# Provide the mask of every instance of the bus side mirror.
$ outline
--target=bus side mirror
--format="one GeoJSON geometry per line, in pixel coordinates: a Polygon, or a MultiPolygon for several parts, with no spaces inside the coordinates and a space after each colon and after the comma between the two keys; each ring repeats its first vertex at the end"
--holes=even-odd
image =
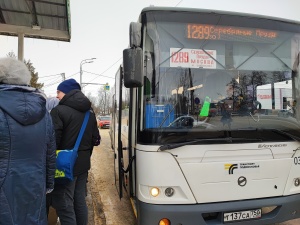
{"type": "Polygon", "coordinates": [[[141,45],[141,30],[142,24],[137,22],[131,22],[130,25],[130,32],[129,30],[130,36],[130,46],[131,48],[136,47],[140,47],[141,45]]]}
{"type": "Polygon", "coordinates": [[[142,71],[143,73],[142,53],[142,49],[138,47],[139,48],[133,48],[125,49],[123,52],[123,61],[124,81],[124,85],[126,88],[139,87],[143,86],[143,79],[142,71]]]}

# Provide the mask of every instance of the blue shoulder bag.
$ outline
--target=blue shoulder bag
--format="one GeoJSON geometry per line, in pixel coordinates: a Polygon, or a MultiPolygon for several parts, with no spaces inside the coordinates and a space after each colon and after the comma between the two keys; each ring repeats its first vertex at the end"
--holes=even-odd
{"type": "Polygon", "coordinates": [[[85,114],[84,120],[82,125],[78,136],[74,147],[73,149],[60,150],[56,150],[56,165],[55,178],[55,182],[60,183],[68,182],[69,181],[73,181],[74,177],[73,176],[73,170],[78,154],[78,149],[84,132],[89,118],[90,113],[89,109],[85,114]]]}

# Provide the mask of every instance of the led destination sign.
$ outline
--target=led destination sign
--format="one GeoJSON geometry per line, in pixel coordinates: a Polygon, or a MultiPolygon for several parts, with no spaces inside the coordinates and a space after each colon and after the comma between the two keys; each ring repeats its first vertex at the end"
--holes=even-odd
{"type": "Polygon", "coordinates": [[[250,28],[244,28],[228,26],[218,26],[202,24],[187,24],[186,29],[186,37],[190,39],[213,40],[236,40],[255,41],[272,40],[278,37],[278,33],[274,31],[260,29],[250,28]]]}

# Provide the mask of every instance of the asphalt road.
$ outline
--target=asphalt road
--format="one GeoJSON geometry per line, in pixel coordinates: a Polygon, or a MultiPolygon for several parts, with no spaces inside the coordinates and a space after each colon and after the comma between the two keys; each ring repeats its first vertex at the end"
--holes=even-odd
{"type": "MultiPolygon", "coordinates": [[[[100,129],[102,140],[100,146],[95,147],[92,156],[92,166],[89,174],[88,191],[87,202],[89,209],[89,225],[135,225],[135,217],[128,196],[125,195],[122,200],[119,199],[114,181],[114,154],[110,146],[110,141],[108,131],[108,129],[100,129]]],[[[296,219],[275,225],[300,225],[300,219],[296,219]]],[[[52,211],[49,219],[54,221],[55,213],[52,211]]],[[[50,225],[54,225],[57,223],[47,223],[50,225]]]]}

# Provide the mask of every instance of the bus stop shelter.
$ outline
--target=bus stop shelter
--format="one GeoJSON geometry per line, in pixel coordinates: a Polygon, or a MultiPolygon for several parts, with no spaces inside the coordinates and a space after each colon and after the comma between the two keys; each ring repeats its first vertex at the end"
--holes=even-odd
{"type": "Polygon", "coordinates": [[[14,36],[18,37],[18,59],[23,61],[24,57],[24,38],[29,38],[53,40],[70,42],[71,35],[70,0],[0,0],[0,35],[14,36]]]}

